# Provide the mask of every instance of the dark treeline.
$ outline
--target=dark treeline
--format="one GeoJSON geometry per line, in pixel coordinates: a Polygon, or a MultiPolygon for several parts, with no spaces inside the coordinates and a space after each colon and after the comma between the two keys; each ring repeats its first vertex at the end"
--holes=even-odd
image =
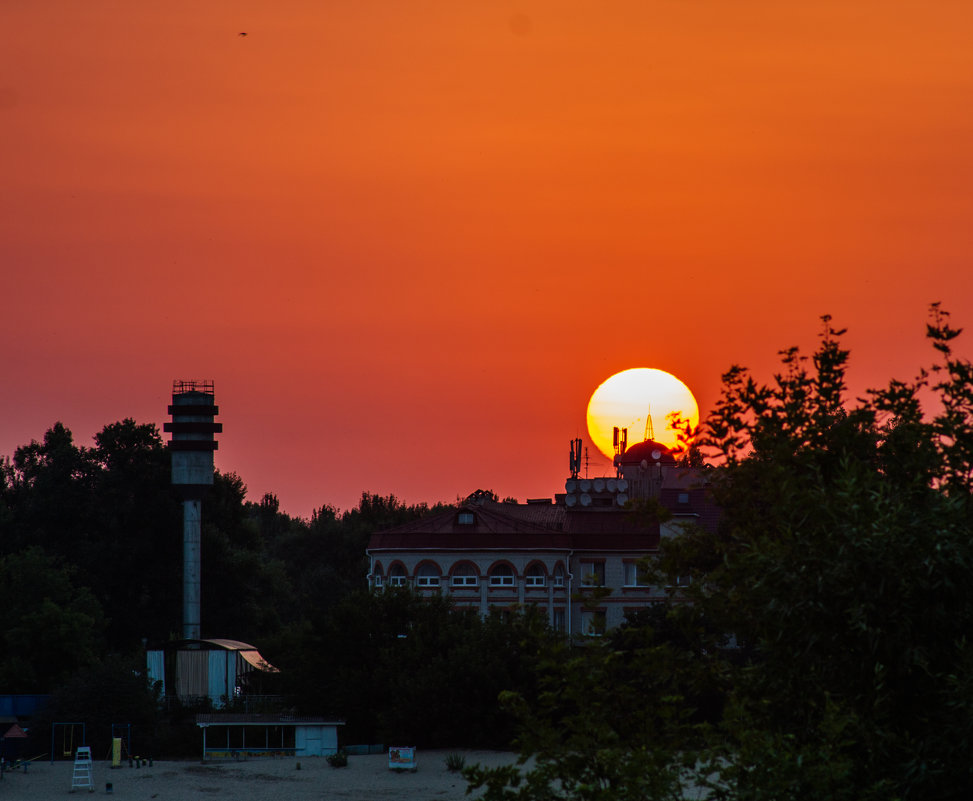
{"type": "MultiPolygon", "coordinates": [[[[632,616],[624,626],[581,643],[554,636],[529,610],[509,621],[452,609],[447,598],[422,600],[406,591],[371,593],[364,587],[366,539],[372,530],[414,518],[428,510],[369,495],[350,513],[323,508],[308,522],[285,517],[272,496],[250,505],[239,477],[220,475],[204,508],[204,629],[222,636],[252,641],[281,669],[279,690],[296,711],[337,714],[347,719],[346,743],[408,742],[453,747],[506,744],[513,733],[525,762],[484,771],[471,765],[464,776],[486,801],[667,801],[704,795],[717,801],[858,801],[970,799],[973,787],[973,363],[953,352],[960,333],[936,305],[926,329],[935,359],[911,381],[893,380],[852,400],[845,385],[849,353],[827,317],[818,349],[808,358],[788,348],[773,379],[763,382],[739,366],[723,376],[723,393],[695,441],[715,468],[705,472],[723,516],[716,531],[688,525],[644,565],[653,585],[670,587],[670,600],[632,616]]],[[[138,674],[141,639],[173,636],[180,616],[180,525],[177,500],[169,493],[166,455],[155,429],[126,421],[105,428],[91,449],[78,448],[61,425],[19,451],[2,469],[0,584],[4,614],[0,679],[5,690],[56,690],[53,708],[66,720],[151,722],[159,711],[138,674]]]]}
{"type": "MultiPolygon", "coordinates": [[[[284,515],[274,494],[250,503],[240,476],[218,472],[203,505],[202,554],[202,622],[204,635],[252,642],[281,671],[273,688],[290,708],[302,713],[339,715],[349,721],[342,733],[346,742],[381,742],[397,736],[416,743],[502,745],[510,739],[509,721],[498,711],[497,693],[512,687],[531,693],[531,662],[546,628],[528,615],[510,625],[452,609],[446,600],[423,601],[405,592],[370,593],[366,588],[366,543],[371,532],[411,520],[431,511],[426,504],[406,505],[394,498],[363,493],[357,508],[344,511],[325,505],[306,520],[284,515]]],[[[7,693],[54,693],[53,719],[124,720],[154,725],[160,710],[144,680],[144,645],[182,638],[182,504],[171,488],[169,456],[156,426],[127,419],[104,427],[90,447],[80,446],[60,422],[0,463],[0,605],[5,623],[0,630],[0,691],[7,693]]]]}

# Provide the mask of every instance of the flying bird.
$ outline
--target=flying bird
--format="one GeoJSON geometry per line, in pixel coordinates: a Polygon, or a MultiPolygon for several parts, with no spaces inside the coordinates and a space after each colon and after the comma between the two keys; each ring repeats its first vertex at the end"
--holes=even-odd
{"type": "Polygon", "coordinates": [[[240,32],[238,35],[242,37],[246,37],[247,36],[247,32],[240,32]]]}

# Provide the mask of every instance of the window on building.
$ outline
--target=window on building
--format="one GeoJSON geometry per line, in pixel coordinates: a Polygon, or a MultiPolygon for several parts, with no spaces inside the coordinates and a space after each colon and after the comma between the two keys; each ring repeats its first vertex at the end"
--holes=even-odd
{"type": "Polygon", "coordinates": [[[582,633],[584,636],[599,637],[605,633],[606,627],[606,615],[604,610],[584,610],[581,614],[581,619],[582,633]]]}
{"type": "Polygon", "coordinates": [[[474,525],[475,521],[475,517],[473,512],[465,511],[460,511],[457,516],[457,523],[461,525],[474,525]]]}
{"type": "Polygon", "coordinates": [[[456,587],[476,587],[479,582],[479,578],[473,565],[469,563],[462,563],[454,568],[451,578],[451,586],[456,587]]]}
{"type": "Polygon", "coordinates": [[[554,586],[557,588],[565,586],[565,575],[563,567],[559,565],[555,570],[553,580],[554,578],[554,586]]]}
{"type": "Polygon", "coordinates": [[[561,608],[554,608],[552,616],[552,626],[555,631],[562,632],[566,631],[566,622],[565,609],[561,608]]]}
{"type": "Polygon", "coordinates": [[[380,589],[383,585],[383,577],[380,573],[373,576],[373,587],[380,589]]]}
{"type": "Polygon", "coordinates": [[[645,587],[649,586],[648,580],[645,574],[645,570],[640,566],[638,562],[624,562],[624,585],[627,587],[645,587]]]}
{"type": "Polygon", "coordinates": [[[581,564],[582,580],[582,584],[586,586],[595,586],[599,587],[605,585],[605,563],[602,561],[598,562],[585,562],[581,564]]]}
{"type": "Polygon", "coordinates": [[[546,585],[546,575],[543,566],[539,564],[534,564],[529,567],[525,573],[525,583],[527,587],[541,588],[546,585]]]}
{"type": "Polygon", "coordinates": [[[389,569],[388,578],[388,582],[389,586],[394,586],[398,587],[405,586],[406,582],[406,574],[404,568],[400,565],[394,565],[389,569]]]}
{"type": "Polygon", "coordinates": [[[490,572],[489,581],[491,587],[506,587],[513,586],[515,582],[514,572],[511,566],[505,564],[496,565],[490,572]]]}
{"type": "Polygon", "coordinates": [[[425,563],[420,565],[416,572],[416,586],[424,588],[440,587],[440,571],[438,567],[431,563],[425,563]]]}

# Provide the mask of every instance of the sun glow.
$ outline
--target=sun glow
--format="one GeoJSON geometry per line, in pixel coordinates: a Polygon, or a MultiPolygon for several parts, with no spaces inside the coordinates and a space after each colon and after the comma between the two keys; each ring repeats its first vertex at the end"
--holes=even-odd
{"type": "Polygon", "coordinates": [[[684,383],[670,373],[652,368],[634,368],[615,374],[600,385],[592,395],[587,408],[587,424],[590,437],[601,452],[609,458],[614,457],[613,431],[615,427],[628,429],[628,444],[634,444],[648,438],[672,448],[677,444],[676,432],[669,427],[669,415],[675,412],[695,427],[699,420],[698,405],[692,393],[684,383]]]}

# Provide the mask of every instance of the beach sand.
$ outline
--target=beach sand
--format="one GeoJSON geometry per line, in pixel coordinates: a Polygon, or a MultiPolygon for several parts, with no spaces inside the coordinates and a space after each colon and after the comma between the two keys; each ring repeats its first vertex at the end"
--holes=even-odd
{"type": "Polygon", "coordinates": [[[424,751],[419,749],[416,773],[389,771],[387,754],[349,756],[347,768],[332,768],[324,757],[275,759],[251,759],[247,761],[155,761],[152,767],[111,769],[110,762],[98,761],[93,762],[93,794],[83,789],[71,793],[73,762],[34,761],[25,774],[22,770],[4,774],[0,787],[0,799],[7,801],[43,800],[61,797],[106,796],[106,783],[112,783],[111,797],[124,801],[195,801],[199,799],[246,799],[250,801],[300,801],[330,799],[345,801],[456,801],[467,798],[463,776],[446,770],[445,759],[449,753],[463,754],[467,766],[478,763],[489,767],[516,762],[516,755],[508,752],[482,751],[424,751]]]}

